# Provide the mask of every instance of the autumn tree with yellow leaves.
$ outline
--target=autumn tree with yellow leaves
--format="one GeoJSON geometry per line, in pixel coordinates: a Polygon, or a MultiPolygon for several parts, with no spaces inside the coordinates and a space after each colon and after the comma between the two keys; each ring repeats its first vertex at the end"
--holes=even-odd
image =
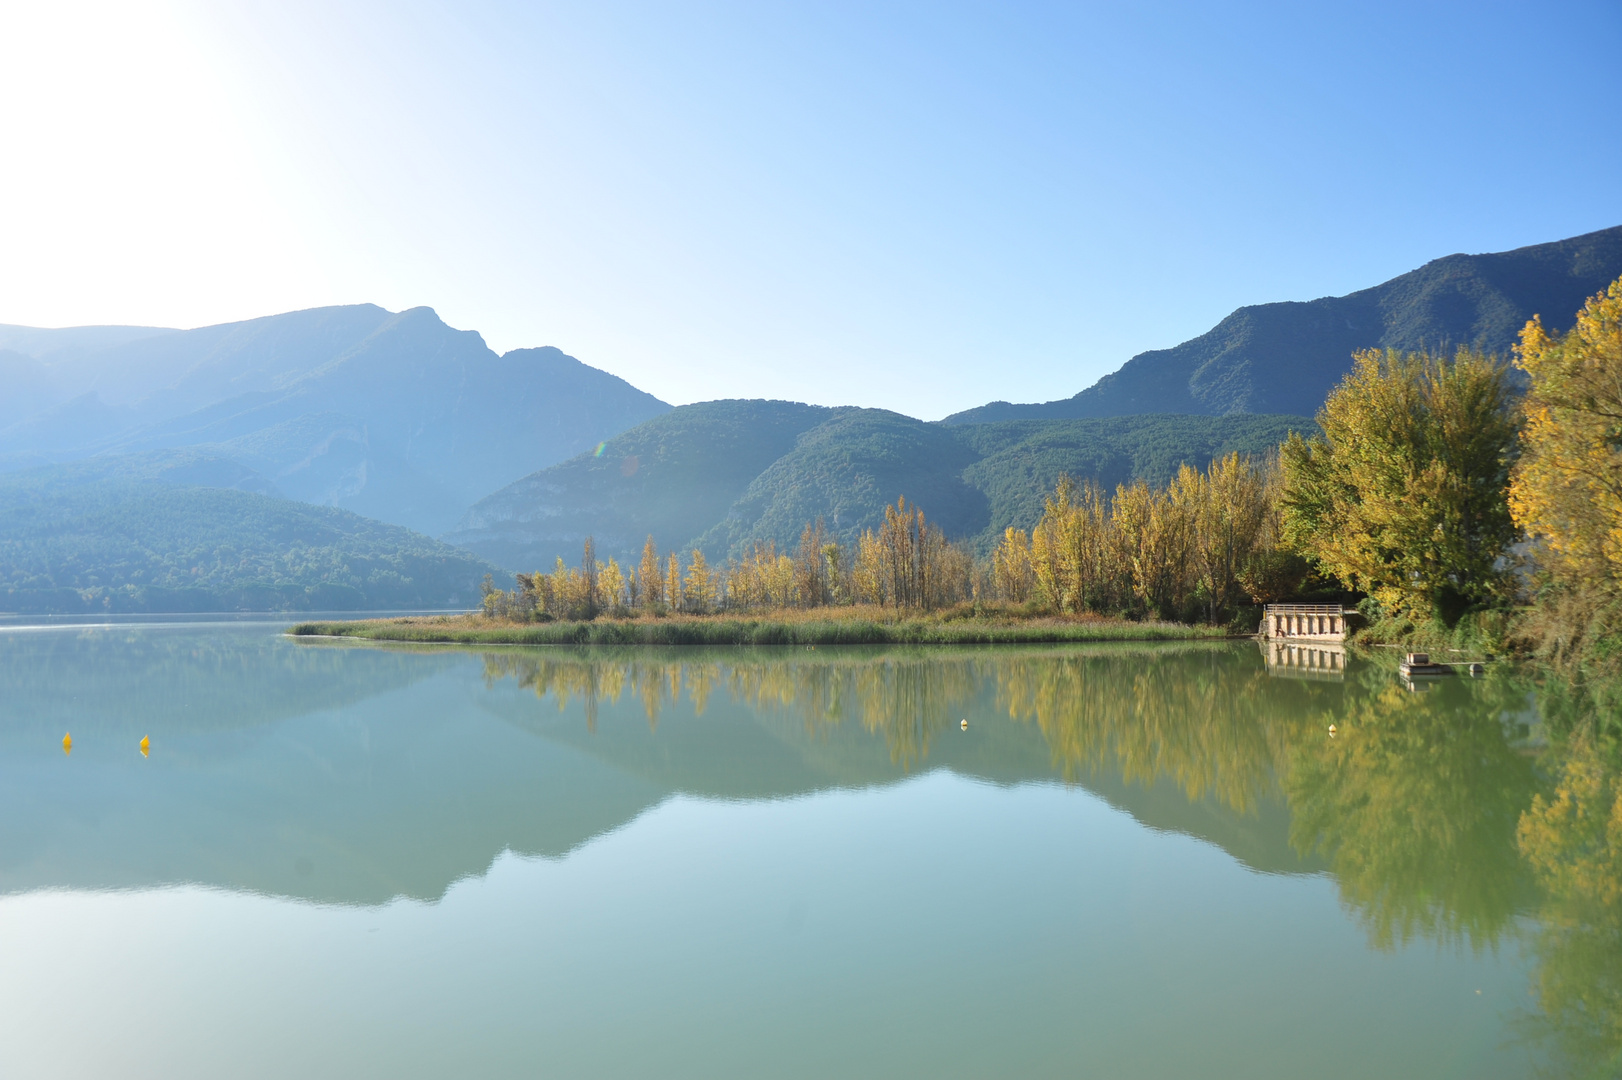
{"type": "Polygon", "coordinates": [[[636,599],[641,607],[651,607],[665,602],[664,577],[654,538],[650,533],[646,539],[637,576],[639,594],[636,599]]]}
{"type": "Polygon", "coordinates": [[[679,557],[675,552],[671,552],[668,557],[663,588],[665,602],[673,609],[680,610],[683,606],[682,583],[682,577],[679,557]]]}
{"type": "Polygon", "coordinates": [[[1032,601],[1065,613],[1100,612],[1167,618],[1201,618],[1218,623],[1255,598],[1253,587],[1276,579],[1257,570],[1273,560],[1280,533],[1276,524],[1277,466],[1272,460],[1255,461],[1233,454],[1216,459],[1203,471],[1186,464],[1166,488],[1154,488],[1144,482],[1119,486],[1109,498],[1095,485],[1061,477],[1032,533],[1010,527],[992,555],[989,582],[998,598],[1015,602],[1032,601]]]}
{"type": "MultiPolygon", "coordinates": [[[[894,506],[886,506],[884,519],[877,531],[867,530],[859,536],[847,591],[855,602],[889,606],[899,609],[932,609],[974,598],[975,569],[972,555],[964,548],[948,541],[940,527],[928,521],[922,510],[901,497],[894,506]]],[[[824,562],[836,562],[837,553],[823,550],[824,562]]]]}
{"type": "Polygon", "coordinates": [[[1503,557],[1519,534],[1507,502],[1508,478],[1518,456],[1519,411],[1505,362],[1464,347],[1451,357],[1429,353],[1370,349],[1355,354],[1353,369],[1330,395],[1317,417],[1323,435],[1307,439],[1293,434],[1282,448],[1284,540],[1351,589],[1368,593],[1388,612],[1453,624],[1466,609],[1503,598],[1511,582],[1503,557]]]}
{"type": "Polygon", "coordinates": [[[712,611],[716,605],[718,594],[716,577],[711,571],[702,550],[696,549],[692,551],[688,571],[683,583],[684,609],[700,614],[712,611]]]}
{"type": "Polygon", "coordinates": [[[1515,519],[1535,543],[1534,557],[1543,573],[1540,609],[1527,624],[1545,654],[1562,660],[1616,651],[1606,645],[1622,626],[1622,278],[1589,300],[1567,334],[1550,334],[1536,317],[1522,330],[1516,362],[1529,378],[1522,457],[1512,476],[1509,504],[1515,519]]]}

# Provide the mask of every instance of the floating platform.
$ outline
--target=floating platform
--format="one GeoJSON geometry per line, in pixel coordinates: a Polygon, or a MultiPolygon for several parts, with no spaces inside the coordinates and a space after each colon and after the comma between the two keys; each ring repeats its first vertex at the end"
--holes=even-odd
{"type": "Polygon", "coordinates": [[[1453,675],[1451,665],[1432,663],[1427,653],[1410,652],[1399,666],[1399,670],[1403,677],[1410,679],[1453,675]]]}

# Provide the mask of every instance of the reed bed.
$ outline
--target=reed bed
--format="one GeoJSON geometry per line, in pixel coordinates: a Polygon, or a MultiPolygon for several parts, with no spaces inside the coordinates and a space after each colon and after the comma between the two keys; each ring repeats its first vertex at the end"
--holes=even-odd
{"type": "Polygon", "coordinates": [[[381,641],[486,645],[850,645],[877,644],[1014,644],[1073,642],[1211,640],[1230,636],[1226,628],[1092,616],[1019,618],[1006,613],[980,614],[955,609],[930,615],[872,608],[790,610],[755,617],[678,615],[544,622],[506,621],[479,614],[300,623],[288,631],[292,636],[352,638],[381,641]]]}

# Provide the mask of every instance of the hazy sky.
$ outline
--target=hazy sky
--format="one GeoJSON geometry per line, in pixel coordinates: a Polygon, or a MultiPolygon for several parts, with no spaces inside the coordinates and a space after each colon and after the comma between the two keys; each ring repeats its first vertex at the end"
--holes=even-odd
{"type": "Polygon", "coordinates": [[[0,1],[0,321],[47,326],[118,322],[188,327],[325,304],[428,305],[500,350],[549,343],[676,403],[730,395],[878,405],[930,418],[992,399],[1043,400],[1072,394],[1136,353],[1197,335],[1239,304],[1347,293],[1449,253],[1501,250],[1621,224],[1622,3],[1345,4],[1096,5],[468,3],[77,4],[0,1]]]}

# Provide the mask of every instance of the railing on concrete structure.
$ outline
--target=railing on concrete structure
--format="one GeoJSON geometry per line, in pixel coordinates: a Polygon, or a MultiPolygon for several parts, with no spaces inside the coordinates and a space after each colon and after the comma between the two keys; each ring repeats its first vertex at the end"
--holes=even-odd
{"type": "Polygon", "coordinates": [[[1347,635],[1347,613],[1337,604],[1269,604],[1264,608],[1263,633],[1270,638],[1303,639],[1329,641],[1343,641],[1347,635]]]}

